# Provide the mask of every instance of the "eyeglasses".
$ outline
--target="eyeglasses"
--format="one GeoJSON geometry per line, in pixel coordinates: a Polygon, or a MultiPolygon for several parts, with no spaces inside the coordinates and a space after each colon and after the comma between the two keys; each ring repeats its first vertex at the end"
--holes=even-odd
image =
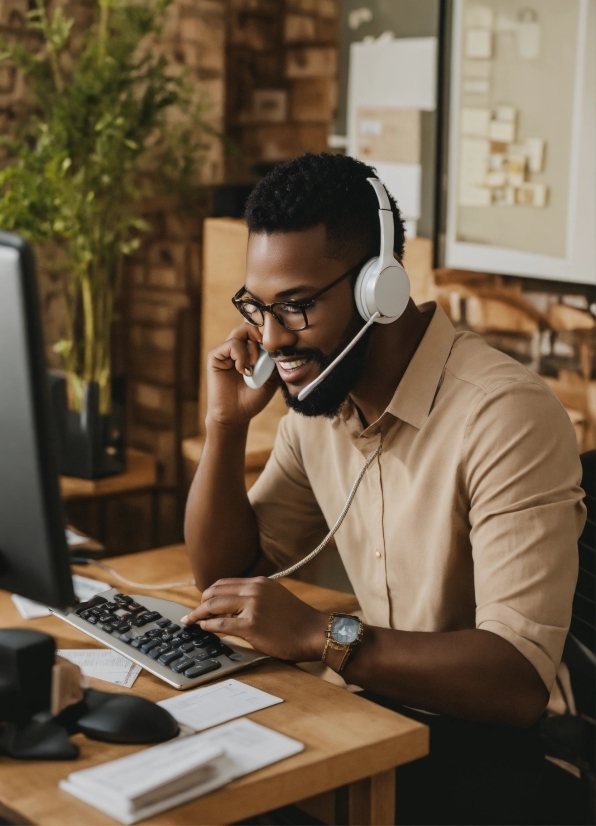
{"type": "Polygon", "coordinates": [[[306,329],[308,325],[307,309],[311,308],[317,299],[342,281],[355,273],[361,268],[362,264],[361,263],[351,268],[332,282],[307,299],[301,300],[291,300],[284,302],[277,302],[267,305],[253,298],[243,298],[247,291],[244,285],[231,300],[234,305],[247,321],[253,326],[260,327],[264,325],[266,311],[270,313],[280,325],[291,331],[298,331],[306,329]]]}

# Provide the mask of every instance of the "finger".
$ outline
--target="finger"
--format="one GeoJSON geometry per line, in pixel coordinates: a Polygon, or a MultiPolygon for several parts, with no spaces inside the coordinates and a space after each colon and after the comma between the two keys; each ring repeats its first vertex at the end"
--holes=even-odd
{"type": "Polygon", "coordinates": [[[225,578],[218,580],[202,592],[202,602],[216,596],[231,594],[235,594],[239,596],[246,596],[253,595],[267,580],[263,577],[253,577],[249,578],[225,578]]]}
{"type": "Polygon", "coordinates": [[[236,595],[226,595],[224,596],[218,596],[205,600],[198,606],[180,620],[185,624],[194,624],[202,620],[216,616],[231,615],[236,615],[241,612],[246,601],[236,595]]]}
{"type": "Polygon", "coordinates": [[[207,620],[202,620],[200,625],[203,630],[224,635],[237,636],[235,637],[245,638],[246,631],[246,627],[242,620],[236,617],[220,617],[207,620]]]}

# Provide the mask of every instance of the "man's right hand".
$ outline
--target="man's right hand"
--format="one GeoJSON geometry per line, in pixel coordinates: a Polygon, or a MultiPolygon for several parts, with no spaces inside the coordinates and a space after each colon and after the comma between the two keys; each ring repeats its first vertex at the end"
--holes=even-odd
{"type": "Polygon", "coordinates": [[[223,343],[209,352],[207,360],[207,384],[208,404],[206,424],[207,430],[212,426],[241,426],[246,424],[267,406],[279,384],[279,376],[276,369],[265,384],[257,390],[248,387],[243,378],[250,375],[259,355],[259,345],[261,341],[260,329],[246,323],[234,329],[223,343]]]}

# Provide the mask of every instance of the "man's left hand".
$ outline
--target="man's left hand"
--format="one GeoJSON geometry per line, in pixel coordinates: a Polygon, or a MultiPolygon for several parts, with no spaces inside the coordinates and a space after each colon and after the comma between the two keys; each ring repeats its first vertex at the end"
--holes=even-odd
{"type": "Polygon", "coordinates": [[[281,659],[297,662],[317,661],[323,654],[328,617],[300,600],[281,584],[263,577],[251,578],[231,578],[219,580],[203,592],[201,604],[181,620],[186,624],[199,623],[204,630],[220,634],[240,637],[262,652],[281,659]]]}

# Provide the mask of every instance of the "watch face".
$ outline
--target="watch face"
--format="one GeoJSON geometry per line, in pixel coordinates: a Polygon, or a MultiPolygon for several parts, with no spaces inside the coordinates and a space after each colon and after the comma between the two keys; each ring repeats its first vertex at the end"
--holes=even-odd
{"type": "Polygon", "coordinates": [[[360,620],[350,617],[335,617],[333,623],[331,631],[331,638],[335,641],[342,644],[350,644],[356,640],[360,627],[360,620]]]}

